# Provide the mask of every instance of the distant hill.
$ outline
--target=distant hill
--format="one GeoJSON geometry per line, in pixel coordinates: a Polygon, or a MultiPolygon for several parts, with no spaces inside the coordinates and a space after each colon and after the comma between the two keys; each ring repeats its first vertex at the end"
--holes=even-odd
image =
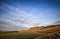
{"type": "Polygon", "coordinates": [[[18,32],[30,32],[38,34],[39,34],[41,35],[35,38],[36,39],[60,39],[60,24],[58,25],[50,25],[45,27],[41,26],[43,27],[33,27],[27,30],[22,30],[18,32]]]}
{"type": "Polygon", "coordinates": [[[18,32],[27,32],[38,33],[50,33],[54,32],[58,30],[60,30],[60,25],[48,25],[50,26],[42,27],[44,26],[40,27],[33,27],[27,30],[22,30],[18,32]]]}

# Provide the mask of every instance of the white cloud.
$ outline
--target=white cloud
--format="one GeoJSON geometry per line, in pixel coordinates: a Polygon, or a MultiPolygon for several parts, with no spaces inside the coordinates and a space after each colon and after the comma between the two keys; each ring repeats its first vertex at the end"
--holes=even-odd
{"type": "MultiPolygon", "coordinates": [[[[24,10],[17,7],[13,7],[14,6],[6,5],[5,3],[4,6],[9,9],[9,12],[7,12],[7,14],[6,14],[1,17],[2,22],[4,22],[5,23],[5,26],[8,26],[6,28],[10,27],[11,28],[17,27],[15,29],[17,28],[23,29],[25,27],[26,28],[27,27],[27,28],[30,27],[30,25],[33,26],[34,24],[38,23],[38,21],[35,20],[36,18],[39,18],[33,15],[33,14],[31,14],[31,12],[34,13],[35,12],[35,10],[32,11],[31,12],[27,13],[27,11],[24,11],[24,10]],[[7,23],[11,23],[7,25],[7,23]],[[3,20],[3,19],[5,19],[3,20]],[[33,20],[34,19],[34,20],[33,20]],[[6,23],[5,22],[6,22],[6,23]]],[[[29,7],[27,9],[29,9],[29,7]]],[[[3,24],[4,25],[4,24],[3,24]]]]}
{"type": "MultiPolygon", "coordinates": [[[[21,27],[22,26],[22,27],[27,27],[28,29],[29,27],[34,26],[36,25],[37,26],[37,25],[41,25],[42,22],[46,24],[45,22],[47,22],[45,19],[49,18],[50,19],[51,17],[54,18],[55,16],[52,15],[51,12],[52,10],[50,9],[45,10],[45,12],[43,12],[35,8],[32,8],[28,6],[28,7],[24,7],[24,8],[23,7],[22,8],[19,8],[19,7],[14,7],[14,6],[7,5],[5,4],[4,6],[5,6],[9,11],[7,12],[7,14],[3,15],[3,19],[1,17],[2,21],[3,21],[4,18],[4,21],[9,22],[9,23],[12,23],[13,25],[11,25],[11,28],[13,26],[21,27]],[[40,20],[42,20],[41,22],[40,20]],[[46,14],[43,13],[46,13],[46,14]],[[37,15],[39,15],[37,16],[37,15]],[[42,16],[42,15],[44,15],[42,16]],[[37,19],[39,19],[37,20],[37,19]],[[47,14],[47,15],[46,14],[47,14]],[[41,19],[40,19],[41,18],[41,19]]],[[[9,25],[10,25],[10,24],[9,25]]]]}

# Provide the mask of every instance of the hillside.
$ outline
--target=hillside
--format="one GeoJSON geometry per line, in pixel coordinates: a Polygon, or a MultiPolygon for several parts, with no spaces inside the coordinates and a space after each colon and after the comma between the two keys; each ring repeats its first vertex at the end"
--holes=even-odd
{"type": "Polygon", "coordinates": [[[60,30],[58,31],[46,34],[43,35],[35,38],[36,39],[60,39],[60,30]]]}
{"type": "Polygon", "coordinates": [[[50,33],[60,30],[60,25],[48,25],[50,26],[42,27],[33,27],[27,30],[22,30],[18,32],[27,32],[38,33],[50,33]]]}
{"type": "Polygon", "coordinates": [[[60,39],[60,25],[48,25],[50,26],[42,27],[33,27],[27,30],[19,31],[22,32],[30,32],[38,34],[39,34],[41,35],[35,38],[36,39],[60,39]]]}

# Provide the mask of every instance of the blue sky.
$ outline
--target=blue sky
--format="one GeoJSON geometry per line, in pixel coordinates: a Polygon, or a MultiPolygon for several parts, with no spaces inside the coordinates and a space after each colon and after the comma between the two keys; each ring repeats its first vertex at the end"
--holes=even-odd
{"type": "Polygon", "coordinates": [[[0,0],[0,30],[14,30],[27,29],[31,27],[33,27],[43,25],[48,25],[52,24],[57,21],[60,21],[60,3],[59,5],[60,1],[58,0],[0,0]]]}

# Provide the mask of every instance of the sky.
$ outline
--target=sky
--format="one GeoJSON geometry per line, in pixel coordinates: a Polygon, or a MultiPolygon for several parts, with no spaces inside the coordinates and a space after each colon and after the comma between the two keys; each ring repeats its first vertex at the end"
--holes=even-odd
{"type": "Polygon", "coordinates": [[[31,27],[41,26],[41,25],[45,26],[46,25],[50,25],[56,23],[60,23],[60,1],[58,0],[0,0],[0,30],[18,30],[27,29],[31,27]]]}

